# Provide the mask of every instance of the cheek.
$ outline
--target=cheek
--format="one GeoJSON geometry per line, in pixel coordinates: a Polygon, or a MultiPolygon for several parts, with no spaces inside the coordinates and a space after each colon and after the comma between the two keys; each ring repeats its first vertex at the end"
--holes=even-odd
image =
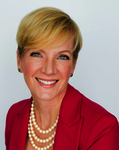
{"type": "Polygon", "coordinates": [[[72,66],[70,65],[62,65],[64,66],[60,67],[60,73],[63,78],[69,78],[71,74],[72,68],[72,66]]]}
{"type": "Polygon", "coordinates": [[[24,63],[23,68],[22,66],[24,75],[33,75],[36,71],[38,67],[39,66],[31,62],[26,62],[28,63],[24,63]]]}

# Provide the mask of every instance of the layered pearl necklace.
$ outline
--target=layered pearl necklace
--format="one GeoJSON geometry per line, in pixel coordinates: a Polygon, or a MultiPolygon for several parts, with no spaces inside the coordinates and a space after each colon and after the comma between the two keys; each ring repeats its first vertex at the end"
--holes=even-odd
{"type": "Polygon", "coordinates": [[[45,139],[41,139],[37,137],[34,131],[33,126],[36,128],[39,133],[43,134],[47,134],[54,130],[56,128],[58,120],[59,115],[58,115],[56,120],[54,124],[55,125],[52,125],[49,129],[45,130],[42,130],[38,125],[36,122],[34,108],[34,101],[32,101],[31,108],[30,116],[29,118],[28,131],[28,135],[31,143],[33,147],[37,150],[46,150],[53,146],[54,142],[54,138],[56,133],[55,130],[52,135],[45,139]],[[43,147],[38,147],[34,142],[35,139],[36,141],[42,143],[46,143],[50,141],[51,141],[47,146],[43,147]]]}

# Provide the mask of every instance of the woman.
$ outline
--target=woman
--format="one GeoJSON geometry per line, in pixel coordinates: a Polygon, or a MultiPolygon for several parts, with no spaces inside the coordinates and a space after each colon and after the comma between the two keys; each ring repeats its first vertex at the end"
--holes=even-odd
{"type": "Polygon", "coordinates": [[[5,141],[7,150],[55,150],[119,150],[119,129],[117,119],[103,108],[97,104],[91,101],[70,85],[68,83],[69,78],[72,76],[76,65],[78,54],[82,46],[82,39],[81,34],[77,25],[67,14],[57,9],[47,7],[49,8],[41,8],[30,13],[24,17],[19,26],[17,34],[17,41],[18,45],[17,56],[18,71],[23,73],[25,81],[31,93],[32,97],[28,99],[19,102],[15,104],[9,109],[6,120],[5,141]]]}

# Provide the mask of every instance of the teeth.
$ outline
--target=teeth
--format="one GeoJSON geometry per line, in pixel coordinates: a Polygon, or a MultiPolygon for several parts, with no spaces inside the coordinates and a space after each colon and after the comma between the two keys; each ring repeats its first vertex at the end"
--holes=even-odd
{"type": "Polygon", "coordinates": [[[44,84],[48,85],[53,84],[57,81],[56,80],[54,81],[46,81],[38,79],[38,81],[39,81],[44,84]]]}

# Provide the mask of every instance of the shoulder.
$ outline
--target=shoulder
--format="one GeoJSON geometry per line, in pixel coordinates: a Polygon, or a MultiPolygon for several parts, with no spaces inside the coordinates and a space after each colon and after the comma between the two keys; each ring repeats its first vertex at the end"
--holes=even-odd
{"type": "Polygon", "coordinates": [[[105,115],[103,114],[109,113],[105,108],[98,104],[94,102],[85,96],[72,86],[70,85],[68,85],[68,93],[69,97],[73,99],[73,103],[75,100],[75,103],[79,103],[80,101],[80,107],[79,105],[81,114],[82,118],[83,117],[90,115],[90,112],[92,116],[93,115],[98,114],[95,116],[100,115],[98,116],[103,115],[105,115]]]}
{"type": "Polygon", "coordinates": [[[105,109],[105,108],[86,97],[81,93],[77,90],[71,86],[70,87],[70,95],[72,95],[76,98],[73,99],[73,103],[75,100],[75,106],[79,106],[80,114],[80,118],[83,120],[81,132],[81,138],[80,145],[81,149],[89,149],[89,147],[93,149],[103,149],[104,145],[105,147],[105,149],[109,149],[109,150],[113,149],[117,150],[119,147],[119,127],[117,118],[112,114],[105,109]],[[77,104],[80,104],[80,107],[79,105],[77,104]]]}
{"type": "Polygon", "coordinates": [[[86,126],[86,128],[88,124],[88,129],[89,128],[92,129],[96,128],[95,129],[102,127],[105,128],[109,127],[110,129],[111,125],[118,126],[118,122],[117,118],[103,107],[100,105],[92,101],[86,97],[82,94],[80,95],[82,95],[81,98],[82,96],[81,101],[81,116],[84,120],[84,126],[86,126]]]}
{"type": "Polygon", "coordinates": [[[21,110],[24,110],[28,108],[28,104],[29,106],[31,102],[31,98],[23,100],[22,100],[18,102],[13,104],[9,109],[7,113],[6,120],[6,122],[8,122],[14,118],[15,116],[21,112],[23,111],[21,110]]]}
{"type": "Polygon", "coordinates": [[[89,147],[93,149],[104,149],[104,146],[106,150],[107,149],[111,150],[113,149],[117,150],[119,147],[119,126],[117,118],[112,114],[109,112],[104,108],[98,104],[90,100],[83,95],[82,96],[82,101],[81,112],[81,116],[83,119],[82,134],[81,132],[82,142],[85,148],[88,149],[89,147]]]}
{"type": "Polygon", "coordinates": [[[15,117],[16,119],[18,115],[23,115],[24,112],[28,109],[28,105],[30,105],[31,101],[31,97],[30,99],[26,99],[18,102],[12,105],[8,111],[6,118],[5,133],[5,143],[7,147],[9,144],[10,136],[12,131],[13,125],[15,121],[15,117]]]}
{"type": "Polygon", "coordinates": [[[23,109],[28,106],[28,104],[32,103],[31,102],[31,98],[23,100],[22,100],[13,104],[9,109],[8,111],[8,115],[10,113],[18,113],[23,109]]]}
{"type": "Polygon", "coordinates": [[[15,103],[10,107],[10,109],[16,107],[14,108],[19,108],[19,109],[26,106],[31,100],[31,98],[27,99],[25,99],[15,103]]]}
{"type": "Polygon", "coordinates": [[[97,118],[100,117],[104,115],[107,115],[114,116],[103,107],[97,103],[91,100],[85,96],[76,89],[70,85],[68,87],[68,92],[70,96],[71,97],[73,98],[73,102],[75,101],[77,107],[77,103],[80,103],[80,107],[79,105],[80,109],[81,117],[83,117],[86,118],[84,117],[91,118],[89,117],[93,118],[97,118]]]}
{"type": "Polygon", "coordinates": [[[85,122],[89,123],[87,124],[92,124],[92,125],[96,123],[97,122],[101,124],[105,122],[108,122],[105,124],[109,125],[107,124],[114,123],[115,125],[115,122],[118,126],[118,122],[116,117],[108,111],[105,108],[89,99],[82,94],[80,93],[82,98],[81,99],[81,117],[84,118],[85,122]]]}
{"type": "Polygon", "coordinates": [[[98,116],[99,117],[103,115],[110,114],[106,109],[97,103],[93,102],[93,101],[86,97],[82,94],[80,92],[81,96],[81,103],[82,101],[81,110],[82,115],[84,118],[85,115],[89,117],[90,115],[94,117],[98,116]]]}
{"type": "Polygon", "coordinates": [[[28,107],[28,104],[29,106],[31,102],[31,98],[23,100],[22,100],[18,102],[13,104],[9,109],[6,117],[6,126],[8,123],[12,124],[14,119],[17,114],[20,114],[24,112],[28,107]]]}

